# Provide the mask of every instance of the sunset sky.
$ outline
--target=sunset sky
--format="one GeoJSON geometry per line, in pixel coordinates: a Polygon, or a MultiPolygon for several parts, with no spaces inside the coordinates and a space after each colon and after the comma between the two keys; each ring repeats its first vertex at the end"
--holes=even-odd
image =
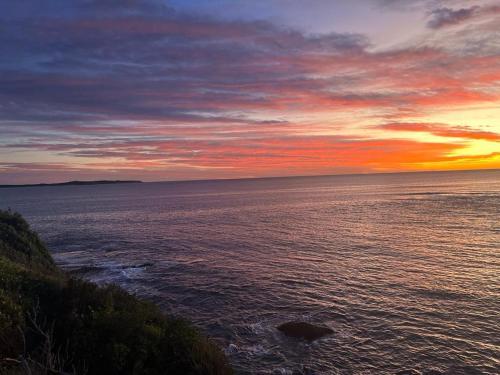
{"type": "Polygon", "coordinates": [[[54,182],[75,179],[119,179],[166,180],[459,169],[500,168],[500,1],[416,0],[363,0],[349,1],[317,0],[210,0],[200,1],[174,0],[95,0],[79,1],[19,0],[0,3],[0,183],[54,182]]]}

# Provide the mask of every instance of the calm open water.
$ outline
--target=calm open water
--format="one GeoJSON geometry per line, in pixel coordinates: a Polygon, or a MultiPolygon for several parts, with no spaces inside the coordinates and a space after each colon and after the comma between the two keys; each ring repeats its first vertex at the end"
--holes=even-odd
{"type": "Polygon", "coordinates": [[[47,243],[59,264],[97,282],[115,282],[160,304],[166,311],[188,317],[219,342],[240,374],[291,374],[305,366],[319,374],[393,374],[403,370],[414,370],[426,374],[433,370],[448,374],[500,374],[500,175],[498,171],[289,178],[246,180],[0,189],[0,208],[10,207],[22,213],[47,243]],[[280,323],[296,319],[327,325],[336,333],[310,344],[283,337],[275,328],[280,323]]]}

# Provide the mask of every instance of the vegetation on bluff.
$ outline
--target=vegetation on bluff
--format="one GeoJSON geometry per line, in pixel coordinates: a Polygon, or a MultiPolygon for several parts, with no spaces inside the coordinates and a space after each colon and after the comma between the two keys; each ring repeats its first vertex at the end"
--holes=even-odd
{"type": "Polygon", "coordinates": [[[57,268],[43,243],[19,214],[0,210],[0,374],[155,374],[231,374],[232,371],[222,351],[184,320],[165,316],[152,304],[138,299],[116,286],[99,287],[94,284],[68,276],[57,268]]]}

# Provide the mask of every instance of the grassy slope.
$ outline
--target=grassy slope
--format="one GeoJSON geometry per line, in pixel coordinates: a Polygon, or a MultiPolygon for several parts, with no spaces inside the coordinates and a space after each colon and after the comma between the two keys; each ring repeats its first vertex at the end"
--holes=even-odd
{"type": "Polygon", "coordinates": [[[139,300],[116,286],[100,287],[88,282],[71,278],[57,268],[44,245],[20,215],[0,210],[0,374],[28,374],[27,366],[33,374],[54,374],[61,373],[84,374],[232,374],[231,370],[222,351],[183,320],[165,317],[153,304],[139,300]]]}

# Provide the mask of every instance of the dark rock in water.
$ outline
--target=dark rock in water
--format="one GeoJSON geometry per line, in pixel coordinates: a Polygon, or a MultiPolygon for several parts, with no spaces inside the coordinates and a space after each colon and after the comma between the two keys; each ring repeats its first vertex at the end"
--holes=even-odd
{"type": "Polygon", "coordinates": [[[421,372],[414,369],[404,369],[406,370],[401,370],[396,373],[396,375],[422,375],[421,372]]]}
{"type": "Polygon", "coordinates": [[[317,326],[309,323],[303,322],[287,322],[277,327],[277,329],[286,335],[291,337],[304,339],[310,341],[318,339],[326,335],[334,333],[332,332],[334,331],[327,327],[317,326]]]}

